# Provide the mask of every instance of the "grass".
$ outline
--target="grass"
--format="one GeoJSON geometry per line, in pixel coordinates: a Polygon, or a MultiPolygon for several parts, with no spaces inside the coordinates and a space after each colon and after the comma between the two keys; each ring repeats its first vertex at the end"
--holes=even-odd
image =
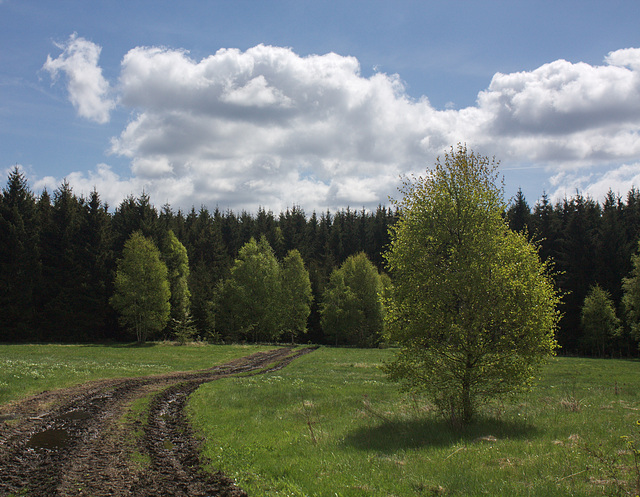
{"type": "Polygon", "coordinates": [[[324,496],[496,495],[533,496],[586,495],[628,495],[636,484],[632,454],[622,436],[640,438],[637,422],[640,417],[640,361],[555,358],[544,368],[537,386],[529,393],[506,402],[486,406],[477,421],[463,432],[452,431],[429,407],[423,399],[400,393],[395,385],[387,383],[377,365],[392,357],[393,350],[322,349],[300,358],[281,371],[260,376],[226,379],[204,385],[190,399],[189,414],[196,428],[207,439],[203,450],[210,462],[210,470],[223,470],[251,495],[324,496]]]}
{"type": "MultiPolygon", "coordinates": [[[[283,370],[259,376],[225,379],[204,385],[193,396],[188,408],[192,421],[207,440],[204,449],[212,470],[222,469],[253,495],[329,496],[494,495],[636,495],[639,477],[632,448],[640,446],[640,361],[555,358],[542,370],[539,382],[529,394],[485,407],[478,421],[463,432],[451,431],[421,398],[400,393],[395,385],[388,383],[377,366],[393,356],[393,350],[321,349],[298,359],[283,370]]],[[[267,347],[229,346],[197,346],[177,347],[163,343],[144,346],[0,345],[0,404],[40,391],[59,388],[98,378],[133,376],[206,368],[267,347]]],[[[148,408],[148,397],[132,405],[126,423],[143,419],[148,408]]],[[[133,461],[143,466],[148,462],[138,453],[133,461]]]]}
{"type": "Polygon", "coordinates": [[[215,345],[196,345],[179,347],[166,343],[150,343],[140,346],[136,344],[108,345],[0,345],[0,404],[21,398],[34,393],[65,387],[95,379],[140,376],[177,371],[185,371],[206,368],[271,347],[236,345],[227,346],[215,345]]]}

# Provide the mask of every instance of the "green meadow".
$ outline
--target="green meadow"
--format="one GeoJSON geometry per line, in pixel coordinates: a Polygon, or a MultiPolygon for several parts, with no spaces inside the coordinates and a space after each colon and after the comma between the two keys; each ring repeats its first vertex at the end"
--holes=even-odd
{"type": "Polygon", "coordinates": [[[189,409],[192,422],[206,440],[204,450],[212,470],[220,469],[232,477],[252,496],[356,496],[467,495],[552,496],[579,495],[636,495],[639,476],[628,441],[640,438],[640,365],[639,361],[554,358],[543,370],[538,383],[530,393],[485,406],[477,422],[461,432],[450,429],[422,398],[398,392],[397,386],[387,382],[379,367],[394,351],[324,348],[302,357],[283,370],[268,375],[226,379],[204,385],[193,395],[189,409]]]}
{"type": "Polygon", "coordinates": [[[151,342],[143,345],[132,344],[98,345],[0,345],[0,404],[42,391],[60,388],[98,379],[141,376],[178,371],[187,371],[211,367],[271,347],[240,345],[201,345],[177,346],[167,343],[155,343],[151,342]]]}
{"type": "MultiPolygon", "coordinates": [[[[640,442],[640,361],[554,358],[543,368],[535,387],[529,393],[484,406],[476,423],[462,431],[455,431],[443,422],[423,398],[400,392],[396,385],[387,382],[379,366],[392,357],[394,350],[322,348],[299,358],[284,369],[261,375],[229,378],[202,385],[189,402],[188,413],[198,434],[204,437],[203,451],[210,469],[224,471],[252,496],[336,496],[507,495],[511,496],[636,495],[640,490],[639,453],[631,450],[631,444],[640,442]]],[[[181,347],[160,343],[147,346],[12,345],[0,346],[0,404],[44,390],[59,388],[98,378],[133,376],[206,368],[267,347],[202,345],[181,347]]]]}

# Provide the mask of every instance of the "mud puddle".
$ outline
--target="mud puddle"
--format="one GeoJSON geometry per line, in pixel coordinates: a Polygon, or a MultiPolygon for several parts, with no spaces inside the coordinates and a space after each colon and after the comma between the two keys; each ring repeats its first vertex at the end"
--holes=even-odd
{"type": "Polygon", "coordinates": [[[56,417],[53,421],[55,427],[49,428],[43,431],[33,434],[27,442],[26,446],[35,449],[41,449],[54,450],[61,449],[67,446],[71,437],[71,429],[74,423],[90,419],[93,415],[89,411],[77,409],[67,412],[56,417]]]}
{"type": "Polygon", "coordinates": [[[37,449],[47,449],[51,450],[64,448],[66,446],[70,436],[69,431],[62,429],[50,429],[34,434],[29,440],[26,445],[27,447],[37,449]]]}

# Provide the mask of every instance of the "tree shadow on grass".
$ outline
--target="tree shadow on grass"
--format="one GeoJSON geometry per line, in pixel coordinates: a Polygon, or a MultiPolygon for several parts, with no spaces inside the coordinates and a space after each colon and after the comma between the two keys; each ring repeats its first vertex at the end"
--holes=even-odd
{"type": "Polygon", "coordinates": [[[463,429],[454,429],[447,422],[434,418],[425,418],[412,420],[392,420],[384,421],[374,426],[362,427],[347,435],[342,443],[347,446],[366,451],[376,451],[384,453],[393,453],[401,450],[425,447],[442,447],[452,445],[460,442],[467,443],[491,442],[502,439],[527,438],[535,436],[538,430],[534,426],[522,421],[506,421],[488,418],[480,419],[463,429]]]}

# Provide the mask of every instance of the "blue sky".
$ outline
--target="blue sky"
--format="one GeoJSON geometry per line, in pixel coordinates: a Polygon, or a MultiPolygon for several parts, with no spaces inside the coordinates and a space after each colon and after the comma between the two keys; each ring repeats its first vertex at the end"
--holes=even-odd
{"type": "Polygon", "coordinates": [[[461,141],[477,152],[500,159],[508,198],[521,188],[532,206],[544,190],[556,200],[579,191],[600,200],[609,188],[623,195],[640,181],[640,2],[540,1],[356,1],[352,2],[256,1],[152,1],[116,2],[0,0],[0,172],[21,166],[36,194],[45,187],[52,191],[66,178],[78,194],[88,194],[94,187],[112,207],[127,195],[147,191],[157,206],[169,203],[176,209],[206,206],[256,211],[259,205],[277,212],[295,204],[309,211],[348,207],[373,207],[396,195],[400,176],[424,172],[451,146],[461,141]]]}

